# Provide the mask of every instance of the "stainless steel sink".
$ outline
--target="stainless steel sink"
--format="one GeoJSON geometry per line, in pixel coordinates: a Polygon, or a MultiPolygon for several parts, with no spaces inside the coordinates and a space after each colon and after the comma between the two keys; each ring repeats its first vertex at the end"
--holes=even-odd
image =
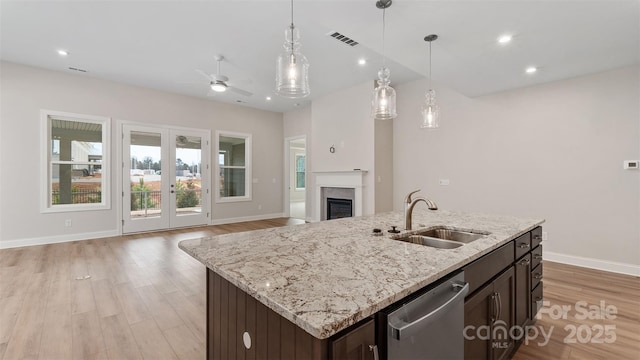
{"type": "Polygon", "coordinates": [[[462,246],[467,243],[469,243],[489,234],[488,232],[474,232],[443,227],[438,227],[425,230],[409,235],[405,235],[393,239],[397,240],[442,249],[453,249],[462,246]]]}

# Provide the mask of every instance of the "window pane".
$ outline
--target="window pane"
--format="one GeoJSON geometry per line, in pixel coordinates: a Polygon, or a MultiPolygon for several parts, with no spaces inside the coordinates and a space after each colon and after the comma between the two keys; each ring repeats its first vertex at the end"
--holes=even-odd
{"type": "Polygon", "coordinates": [[[50,130],[50,144],[49,163],[51,167],[49,177],[51,191],[48,206],[75,204],[88,204],[95,203],[104,204],[107,199],[103,199],[102,194],[105,179],[102,178],[103,166],[103,146],[102,141],[104,125],[102,123],[56,119],[51,116],[47,116],[47,125],[50,130]],[[58,162],[74,162],[74,164],[62,164],[58,162]]]}
{"type": "Polygon", "coordinates": [[[156,133],[132,131],[130,141],[130,184],[131,188],[130,213],[130,218],[155,217],[161,216],[161,209],[162,201],[161,190],[162,186],[161,175],[162,168],[161,147],[161,133],[156,133]]]}
{"type": "Polygon", "coordinates": [[[225,168],[220,168],[220,182],[219,187],[220,197],[245,196],[245,169],[225,168]]]}
{"type": "Polygon", "coordinates": [[[176,215],[187,215],[197,213],[201,213],[202,194],[201,187],[201,168],[202,164],[201,160],[202,150],[201,151],[202,139],[199,137],[177,135],[176,140],[176,215]]]}
{"type": "Polygon", "coordinates": [[[229,166],[245,166],[245,138],[231,137],[223,136],[219,136],[219,155],[224,154],[223,158],[224,164],[220,165],[229,166]]]}
{"type": "Polygon", "coordinates": [[[53,164],[51,175],[51,205],[101,203],[102,199],[102,183],[100,173],[95,172],[92,165],[79,165],[53,164]]]}
{"type": "Polygon", "coordinates": [[[299,172],[305,172],[305,156],[303,155],[299,155],[297,156],[296,157],[296,171],[299,172]]]}
{"type": "Polygon", "coordinates": [[[296,172],[296,188],[300,189],[305,188],[305,173],[303,172],[296,172]]]}

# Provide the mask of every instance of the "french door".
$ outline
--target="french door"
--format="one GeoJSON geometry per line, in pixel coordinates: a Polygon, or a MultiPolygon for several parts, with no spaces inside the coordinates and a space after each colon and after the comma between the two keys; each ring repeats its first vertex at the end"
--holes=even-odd
{"type": "Polygon", "coordinates": [[[208,224],[210,196],[209,145],[210,132],[205,130],[177,129],[123,124],[123,233],[147,231],[208,224]]]}

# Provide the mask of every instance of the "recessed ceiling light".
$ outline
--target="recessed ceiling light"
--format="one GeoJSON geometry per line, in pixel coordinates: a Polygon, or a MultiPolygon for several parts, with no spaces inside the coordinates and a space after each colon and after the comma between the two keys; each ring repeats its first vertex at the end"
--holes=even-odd
{"type": "Polygon", "coordinates": [[[501,35],[497,40],[499,44],[506,44],[512,41],[512,36],[510,35],[501,35]]]}
{"type": "Polygon", "coordinates": [[[268,101],[270,101],[272,98],[270,96],[266,96],[265,100],[266,99],[268,101]]]}
{"type": "Polygon", "coordinates": [[[61,56],[66,56],[68,55],[68,51],[61,49],[56,51],[58,52],[57,53],[61,56]]]}
{"type": "Polygon", "coordinates": [[[526,73],[528,74],[532,74],[536,72],[537,72],[537,68],[532,66],[531,67],[527,67],[525,70],[526,73]]]}
{"type": "Polygon", "coordinates": [[[366,65],[367,61],[366,63],[366,59],[362,58],[358,60],[358,64],[362,66],[362,65],[366,65]]]}

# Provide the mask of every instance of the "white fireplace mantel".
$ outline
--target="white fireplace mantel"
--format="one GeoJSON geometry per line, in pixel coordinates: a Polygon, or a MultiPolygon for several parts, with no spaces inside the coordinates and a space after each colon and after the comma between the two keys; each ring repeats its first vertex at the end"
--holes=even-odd
{"type": "Polygon", "coordinates": [[[364,177],[368,171],[366,170],[346,170],[344,171],[322,171],[312,172],[315,176],[315,185],[316,189],[315,194],[315,200],[316,208],[315,221],[321,221],[322,197],[321,193],[323,188],[327,187],[340,188],[345,188],[354,189],[355,195],[353,211],[354,211],[354,216],[363,216],[363,197],[364,177]]]}

